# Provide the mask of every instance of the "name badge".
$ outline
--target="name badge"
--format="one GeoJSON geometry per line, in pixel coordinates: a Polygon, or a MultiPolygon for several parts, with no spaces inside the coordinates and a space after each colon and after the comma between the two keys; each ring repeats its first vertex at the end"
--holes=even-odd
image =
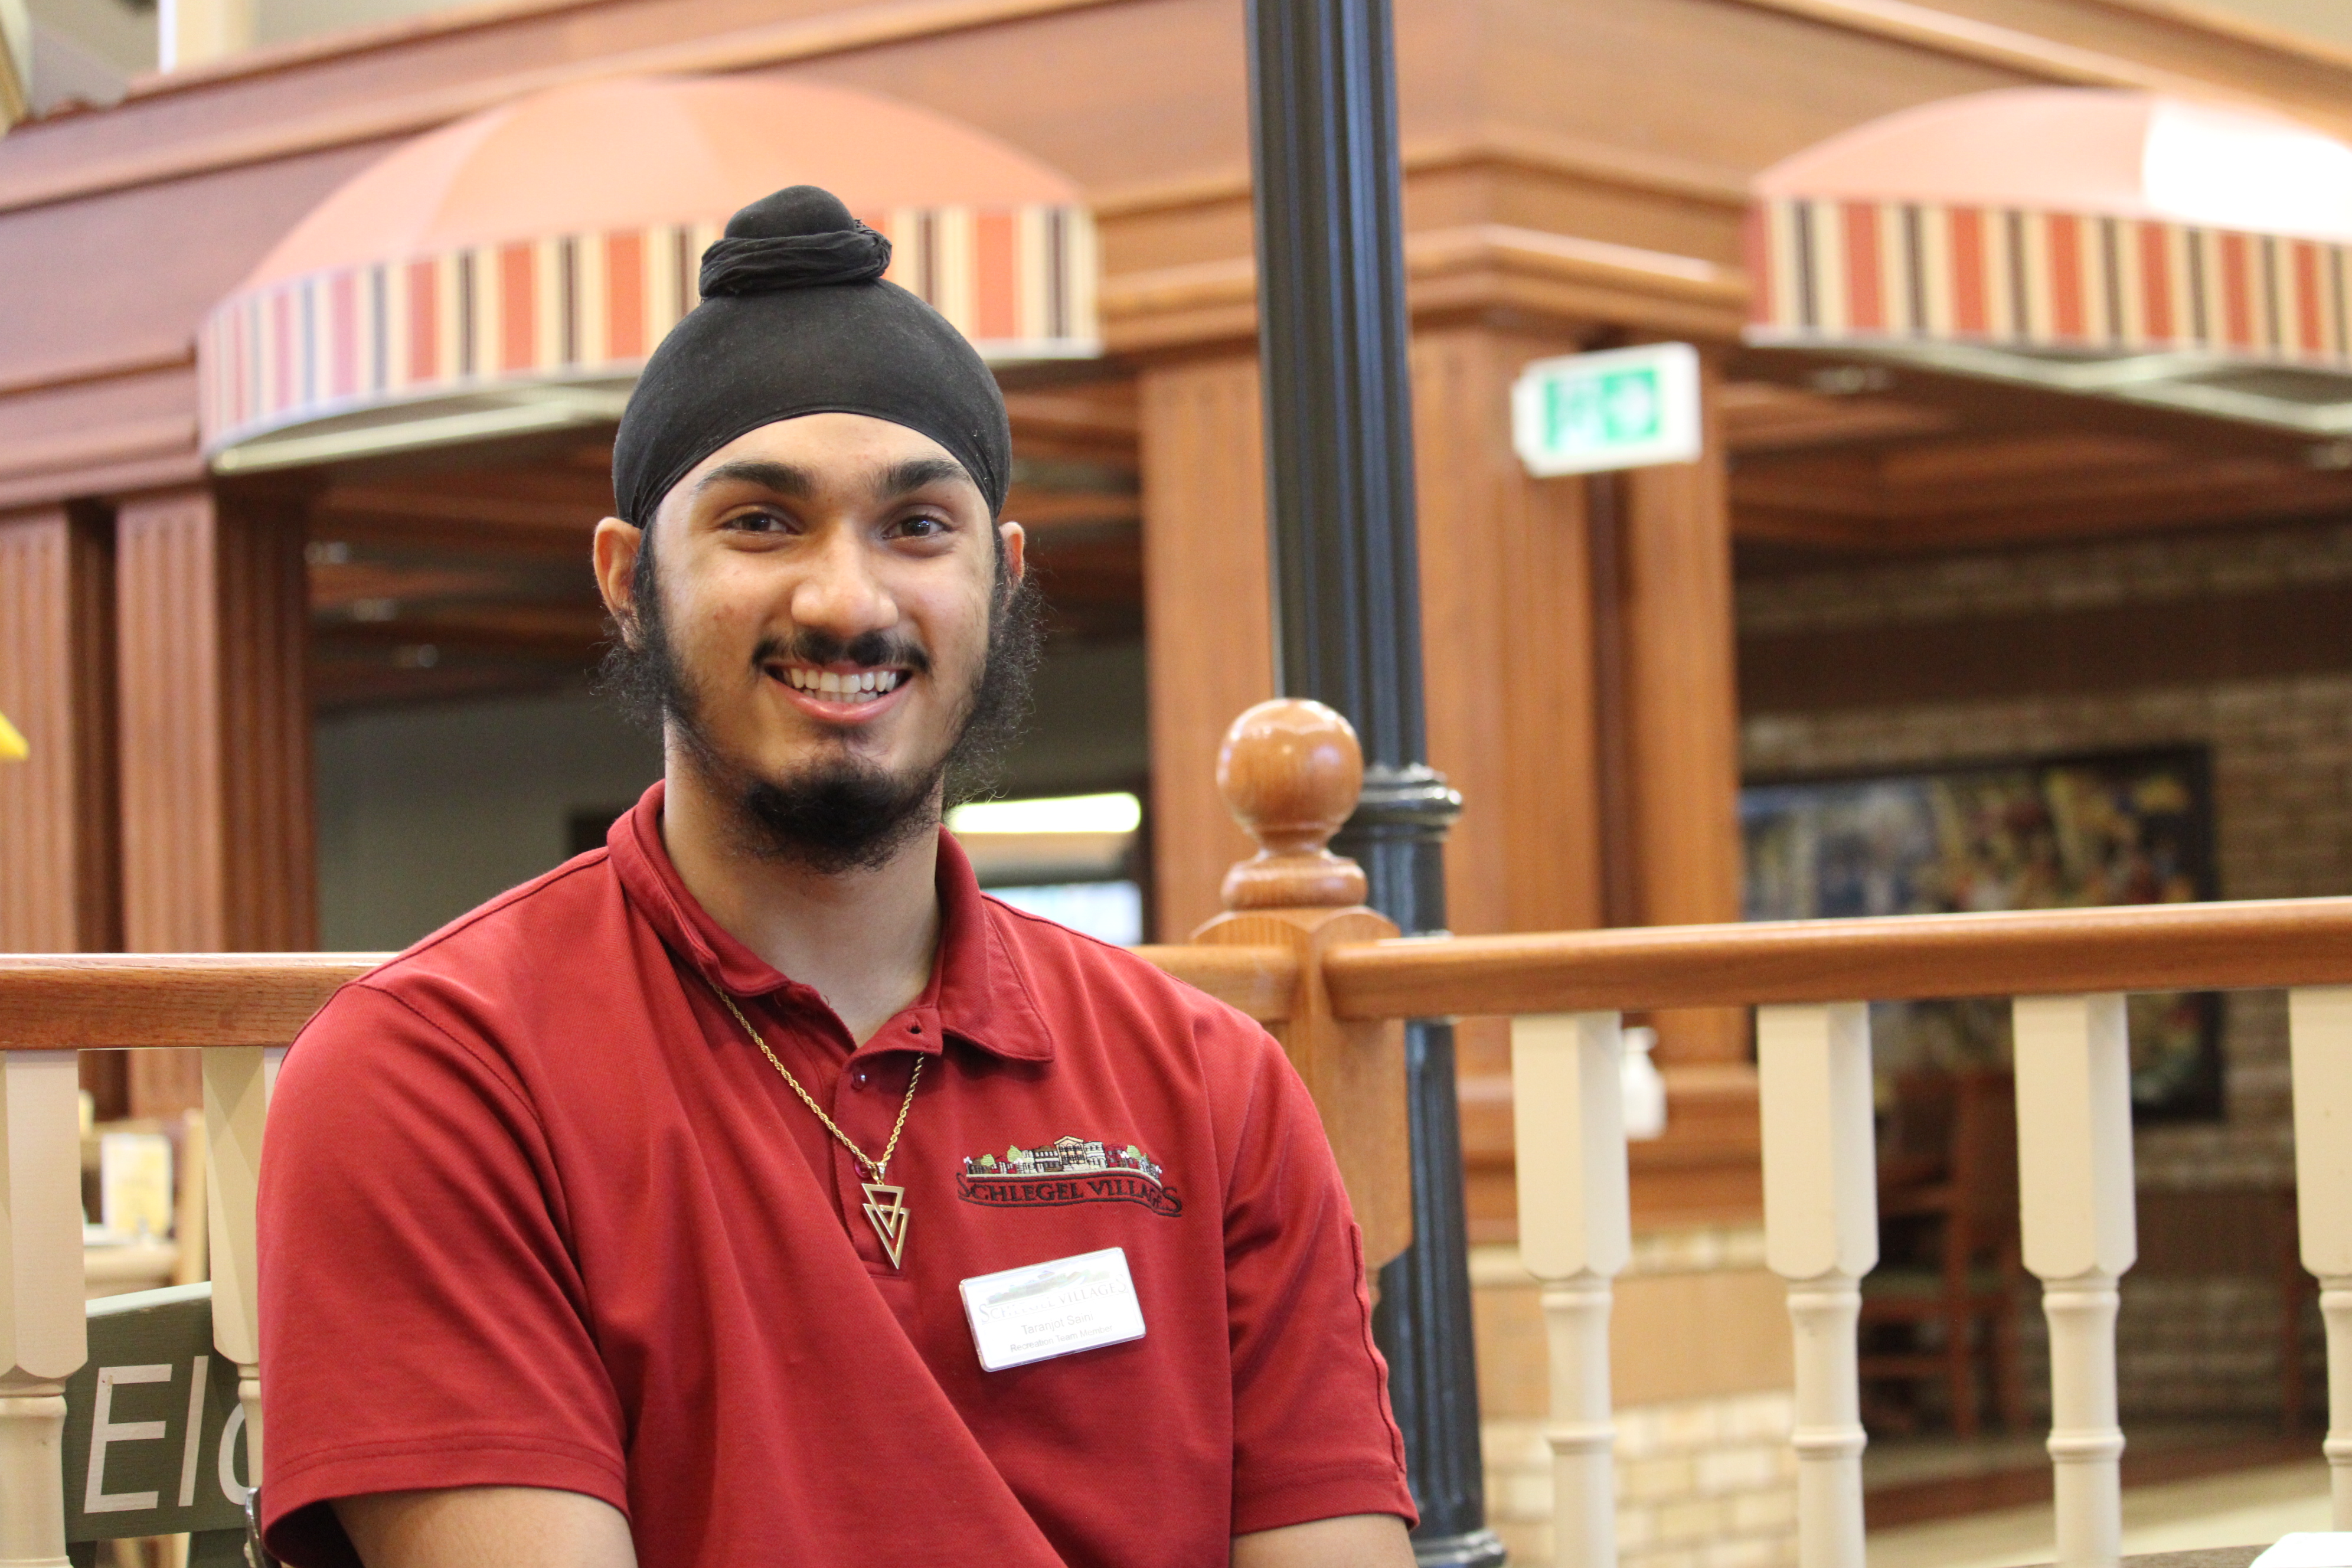
{"type": "Polygon", "coordinates": [[[993,1372],[1087,1350],[1141,1339],[1147,1331],[1122,1247],[1116,1247],[1045,1263],[966,1279],[960,1287],[982,1369],[993,1372]]]}

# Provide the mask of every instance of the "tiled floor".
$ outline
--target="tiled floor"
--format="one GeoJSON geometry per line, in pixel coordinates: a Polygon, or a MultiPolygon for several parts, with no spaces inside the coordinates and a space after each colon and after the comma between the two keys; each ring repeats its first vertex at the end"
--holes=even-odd
{"type": "MultiPolygon", "coordinates": [[[[2039,1434],[1987,1434],[1964,1441],[1947,1435],[1874,1437],[1864,1459],[1867,1514],[1873,1529],[1889,1529],[2045,1503],[2051,1495],[2052,1473],[2039,1434]]],[[[2318,1449],[2319,1435],[2283,1436],[2274,1425],[2210,1420],[2197,1422],[2135,1423],[2123,1462],[2123,1485],[2127,1489],[2302,1461],[2318,1449]]]]}
{"type": "MultiPolygon", "coordinates": [[[[2315,1454],[2307,1461],[2128,1489],[2123,1494],[2125,1555],[2269,1542],[2290,1531],[2331,1529],[2326,1466],[2315,1454]]],[[[2044,1503],[1874,1532],[1867,1541],[1868,1568],[2011,1568],[2052,1560],[2052,1509],[2044,1503]]]]}

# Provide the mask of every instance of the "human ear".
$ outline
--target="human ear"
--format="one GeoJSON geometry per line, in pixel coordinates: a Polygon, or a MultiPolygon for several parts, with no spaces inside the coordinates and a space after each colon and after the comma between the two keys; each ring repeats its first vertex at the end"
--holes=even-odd
{"type": "Polygon", "coordinates": [[[643,530],[616,518],[605,517],[595,527],[592,549],[593,564],[603,602],[630,647],[636,647],[636,616],[633,595],[635,567],[644,542],[643,530]]]}
{"type": "Polygon", "coordinates": [[[1025,530],[1018,521],[1008,521],[998,525],[999,535],[1003,542],[1007,583],[1017,583],[1025,577],[1025,530]]]}

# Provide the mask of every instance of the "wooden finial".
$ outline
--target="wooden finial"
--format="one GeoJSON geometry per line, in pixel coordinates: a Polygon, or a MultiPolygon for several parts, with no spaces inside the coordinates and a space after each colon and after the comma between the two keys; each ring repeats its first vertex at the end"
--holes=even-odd
{"type": "Polygon", "coordinates": [[[1260,847],[1254,858],[1233,866],[1222,887],[1225,909],[1346,907],[1362,903],[1367,890],[1366,876],[1354,861],[1330,853],[1325,846],[1355,809],[1364,774],[1360,749],[1353,728],[1342,715],[1322,703],[1298,699],[1278,699],[1255,705],[1240,715],[1228,731],[1218,758],[1217,782],[1231,812],[1260,847]]]}

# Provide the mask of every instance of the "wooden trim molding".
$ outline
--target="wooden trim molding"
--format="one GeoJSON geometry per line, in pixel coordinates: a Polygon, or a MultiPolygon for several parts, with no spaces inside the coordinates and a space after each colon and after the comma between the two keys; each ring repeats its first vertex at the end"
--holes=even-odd
{"type": "Polygon", "coordinates": [[[0,371],[0,397],[30,391],[44,391],[119,378],[187,368],[194,363],[194,343],[190,340],[169,345],[161,345],[100,356],[80,356],[17,365],[0,371]]]}
{"type": "MultiPolygon", "coordinates": [[[[1741,270],[1673,254],[1498,224],[1480,224],[1411,234],[1405,238],[1410,306],[1416,314],[1507,304],[1566,319],[1603,320],[1627,327],[1736,341],[1745,318],[1749,284],[1741,270]]],[[[1255,334],[1255,259],[1239,258],[1107,278],[1099,300],[1107,345],[1115,353],[1133,353],[1255,334]]]]}
{"type": "Polygon", "coordinates": [[[130,79],[124,101],[149,100],[289,72],[316,63],[375,53],[565,13],[607,8],[626,0],[476,0],[440,10],[351,26],[325,34],[262,45],[186,67],[139,73],[130,79]]]}
{"type": "Polygon", "coordinates": [[[2352,48],[2249,16],[2181,0],[2086,0],[2089,5],[2110,13],[2173,26],[2185,32],[2221,36],[2239,43],[2288,56],[2298,56],[2334,68],[2352,72],[2352,48]]]}
{"type": "Polygon", "coordinates": [[[203,460],[192,445],[184,451],[90,467],[58,470],[0,481],[0,508],[42,506],[68,499],[110,498],[201,481],[206,473],[203,460]]]}
{"type": "MultiPolygon", "coordinates": [[[[1402,173],[1408,176],[1498,164],[1714,205],[1734,213],[1744,211],[1749,199],[1747,176],[1741,170],[1582,139],[1536,133],[1497,124],[1468,136],[1419,139],[1404,143],[1400,153],[1402,173]]],[[[1238,167],[1088,193],[1087,205],[1099,222],[1138,216],[1158,216],[1193,207],[1249,200],[1253,185],[1247,167],[1238,167]]]]}
{"type": "MultiPolygon", "coordinates": [[[[2277,110],[2277,103],[2264,95],[2211,77],[2188,75],[1903,0],[1722,0],[1730,4],[1796,16],[1845,30],[2015,70],[2021,75],[2057,84],[2125,88],[2205,99],[2221,98],[2277,110]]],[[[2330,51],[2283,48],[2276,41],[2253,39],[2231,28],[2233,42],[2267,44],[2287,58],[2326,67],[2345,67],[2330,51]]],[[[2177,19],[2193,27],[2195,20],[2184,15],[2177,19]]]]}
{"type": "MultiPolygon", "coordinates": [[[[112,191],[423,132],[533,91],[579,81],[622,76],[734,72],[1118,3],[1115,0],[882,0],[854,9],[502,75],[374,102],[327,109],[320,112],[11,177],[0,167],[0,212],[15,211],[112,191]]],[[[133,105],[107,112],[136,112],[133,105]]]]}
{"type": "Polygon", "coordinates": [[[0,481],[100,468],[149,458],[196,452],[196,419],[190,414],[157,417],[0,444],[0,481]]]}
{"type": "MultiPolygon", "coordinates": [[[[1116,4],[1126,0],[879,0],[856,8],[583,60],[575,60],[178,142],[174,144],[0,177],[0,212],[424,131],[529,91],[572,81],[625,74],[737,71],[1116,4]]],[[[2189,75],[1902,0],[1719,0],[2007,68],[2032,80],[2125,87],[2264,103],[2261,91],[2215,77],[2189,75]]],[[[253,53],[190,71],[142,78],[118,113],[136,113],[140,104],[360,55],[390,52],[460,32],[511,25],[562,12],[610,7],[618,0],[558,0],[552,4],[502,0],[448,16],[383,26],[253,53]]],[[[2352,58],[2242,27],[2225,27],[2182,10],[2162,19],[2320,70],[2343,70],[2352,89],[2352,58]]],[[[1189,200],[1213,200],[1232,176],[1206,176],[1189,200]]],[[[1714,180],[1701,174],[1691,193],[1707,200],[1714,180]]],[[[1552,153],[1574,163],[1592,163],[1565,145],[1552,153]]],[[[1601,163],[1623,168],[1627,155],[1612,148],[1601,163]]],[[[1113,193],[1105,213],[1119,211],[1123,195],[1113,193]]],[[[1659,181],[1676,177],[1663,169],[1650,172],[1659,181]]],[[[26,128],[36,141],[46,127],[26,128]]]]}

